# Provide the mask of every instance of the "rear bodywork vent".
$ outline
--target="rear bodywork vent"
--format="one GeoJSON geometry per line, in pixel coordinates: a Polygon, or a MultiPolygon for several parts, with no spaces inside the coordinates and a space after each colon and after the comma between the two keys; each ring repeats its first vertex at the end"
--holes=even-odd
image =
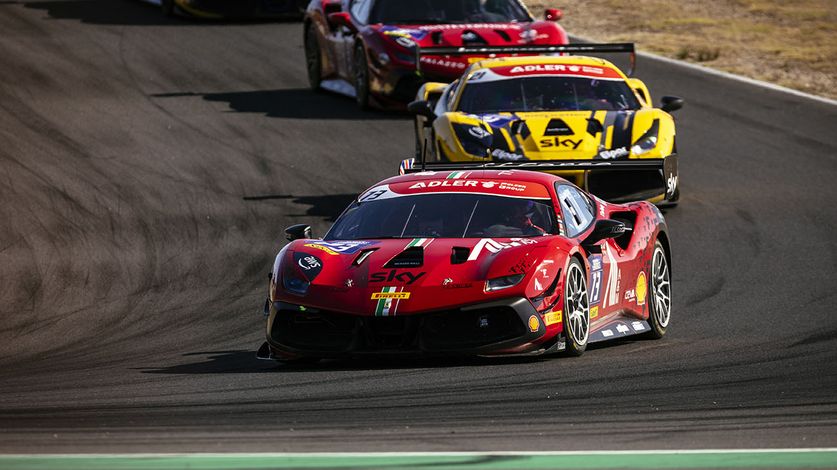
{"type": "Polygon", "coordinates": [[[423,255],[424,249],[421,247],[409,247],[391,259],[384,267],[389,268],[419,267],[423,265],[423,255]]]}

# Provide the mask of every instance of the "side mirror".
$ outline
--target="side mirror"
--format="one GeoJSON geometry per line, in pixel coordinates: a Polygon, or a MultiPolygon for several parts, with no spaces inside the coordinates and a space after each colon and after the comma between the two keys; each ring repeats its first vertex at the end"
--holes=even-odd
{"type": "Polygon", "coordinates": [[[590,234],[582,243],[585,246],[590,246],[595,244],[604,239],[615,238],[624,234],[626,230],[626,225],[622,222],[610,219],[602,219],[597,221],[593,229],[590,234]]]}
{"type": "Polygon", "coordinates": [[[351,20],[349,13],[345,12],[336,12],[327,14],[327,20],[329,25],[332,29],[336,29],[337,27],[344,26],[348,28],[351,32],[356,32],[357,30],[351,20]]]}
{"type": "Polygon", "coordinates": [[[544,11],[544,16],[546,21],[552,21],[556,22],[563,18],[563,14],[560,9],[550,8],[544,11]]]}
{"type": "Polygon", "coordinates": [[[418,101],[414,101],[408,104],[407,108],[410,113],[427,118],[429,120],[435,119],[435,115],[432,107],[429,101],[423,100],[418,101]]]}
{"type": "Polygon", "coordinates": [[[313,238],[311,226],[306,224],[297,224],[289,227],[285,229],[285,234],[287,239],[291,241],[299,239],[308,239],[313,238]]]}
{"type": "Polygon", "coordinates": [[[685,102],[682,98],[673,96],[663,96],[661,99],[661,104],[660,109],[666,112],[670,113],[674,111],[678,110],[682,108],[685,102]]]}

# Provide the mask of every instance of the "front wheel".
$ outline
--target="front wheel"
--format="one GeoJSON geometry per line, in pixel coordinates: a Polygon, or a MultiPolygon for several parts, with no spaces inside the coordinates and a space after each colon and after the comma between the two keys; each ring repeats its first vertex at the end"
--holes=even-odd
{"type": "Polygon", "coordinates": [[[657,339],[661,338],[665,335],[667,327],[670,321],[671,305],[671,291],[669,261],[661,242],[656,240],[652,260],[649,300],[649,323],[652,329],[648,334],[649,338],[657,339]]]}
{"type": "Polygon", "coordinates": [[[367,109],[369,105],[369,77],[368,64],[365,50],[362,44],[358,44],[355,50],[354,58],[355,76],[355,83],[356,99],[358,106],[362,109],[367,109]]]}
{"type": "Polygon", "coordinates": [[[577,258],[572,258],[567,269],[564,281],[564,307],[563,324],[566,341],[566,354],[573,356],[581,356],[586,349],[589,333],[589,306],[585,272],[577,258]]]}

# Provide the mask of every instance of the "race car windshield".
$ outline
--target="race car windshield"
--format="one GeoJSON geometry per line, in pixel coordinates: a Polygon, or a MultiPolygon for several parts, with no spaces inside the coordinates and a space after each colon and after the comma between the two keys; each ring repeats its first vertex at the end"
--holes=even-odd
{"type": "Polygon", "coordinates": [[[511,79],[472,83],[468,83],[462,93],[459,105],[459,111],[474,114],[484,114],[502,112],[550,111],[595,111],[602,110],[613,111],[638,109],[640,104],[629,86],[624,81],[599,80],[582,77],[524,77],[511,79]]]}
{"type": "Polygon", "coordinates": [[[326,236],[324,240],[349,240],[395,238],[440,238],[533,237],[558,233],[554,210],[549,200],[528,199],[463,193],[457,194],[446,193],[404,196],[365,202],[355,202],[343,213],[326,236]]]}
{"type": "Polygon", "coordinates": [[[516,0],[419,0],[415,1],[395,0],[377,0],[374,5],[370,17],[370,23],[401,24],[432,24],[455,23],[482,23],[527,22],[532,20],[516,0]]]}

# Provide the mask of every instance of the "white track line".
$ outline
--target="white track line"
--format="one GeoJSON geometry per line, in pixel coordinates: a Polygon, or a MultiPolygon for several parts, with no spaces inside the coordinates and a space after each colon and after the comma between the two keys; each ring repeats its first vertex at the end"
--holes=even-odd
{"type": "Polygon", "coordinates": [[[359,457],[391,457],[395,456],[412,457],[473,456],[495,455],[500,456],[562,456],[585,455],[631,455],[722,454],[733,454],[754,453],[758,454],[789,453],[837,452],[837,447],[830,448],[783,448],[765,449],[761,448],[745,449],[693,449],[673,450],[669,449],[661,450],[610,450],[588,451],[489,451],[479,452],[475,451],[463,452],[318,452],[306,453],[302,452],[282,453],[269,452],[264,453],[123,453],[105,454],[101,453],[73,454],[60,453],[54,454],[49,453],[35,454],[0,454],[0,459],[7,458],[43,457],[54,458],[80,458],[103,457],[117,458],[124,457],[177,457],[186,456],[209,457],[359,457]]]}

